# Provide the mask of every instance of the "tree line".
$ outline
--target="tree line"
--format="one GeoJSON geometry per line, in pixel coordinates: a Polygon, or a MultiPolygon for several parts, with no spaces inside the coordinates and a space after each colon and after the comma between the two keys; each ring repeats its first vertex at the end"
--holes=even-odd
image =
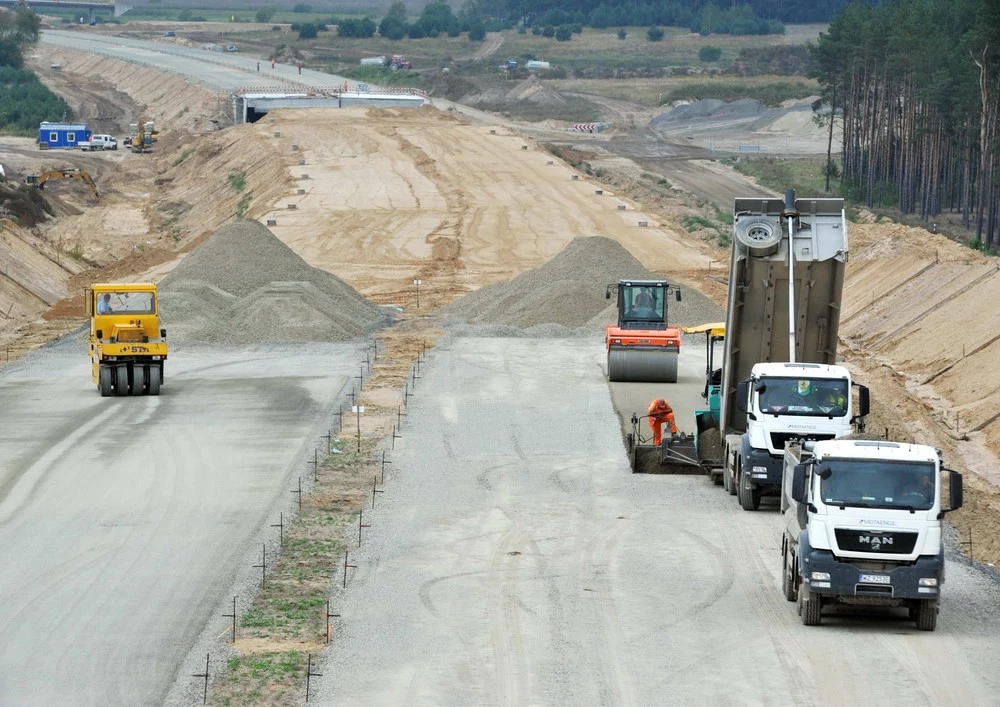
{"type": "Polygon", "coordinates": [[[839,175],[843,193],[870,206],[897,206],[903,213],[916,214],[929,220],[945,211],[960,213],[964,225],[975,230],[977,247],[1000,248],[1000,187],[997,137],[1000,133],[1000,4],[992,0],[894,0],[876,7],[852,3],[836,15],[813,49],[814,73],[824,93],[815,107],[829,130],[827,181],[839,175]],[[843,148],[841,165],[833,161],[830,148],[834,129],[840,130],[843,148]]]}
{"type": "Polygon", "coordinates": [[[24,55],[39,38],[40,19],[35,13],[21,5],[14,12],[0,10],[0,130],[22,134],[35,134],[41,121],[56,121],[71,115],[70,107],[64,100],[47,89],[30,70],[24,68],[24,55]]]}

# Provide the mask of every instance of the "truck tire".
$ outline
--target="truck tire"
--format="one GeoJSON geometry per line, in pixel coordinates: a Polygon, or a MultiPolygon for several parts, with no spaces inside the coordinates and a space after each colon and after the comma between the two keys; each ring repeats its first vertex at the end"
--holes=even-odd
{"type": "Polygon", "coordinates": [[[158,396],[160,392],[160,388],[162,380],[162,368],[158,365],[153,365],[149,367],[148,387],[148,394],[152,396],[158,396]]]}
{"type": "Polygon", "coordinates": [[[790,563],[787,550],[783,554],[782,587],[782,591],[786,600],[790,602],[795,602],[798,598],[797,573],[795,569],[794,555],[790,563]]]}
{"type": "Polygon", "coordinates": [[[113,392],[112,377],[112,372],[110,366],[101,365],[99,368],[99,390],[102,397],[107,397],[111,396],[113,392]]]}
{"type": "Polygon", "coordinates": [[[742,219],[736,224],[735,233],[736,240],[750,252],[754,257],[766,257],[776,252],[782,239],[781,224],[764,216],[756,216],[742,219]]]}
{"type": "Polygon", "coordinates": [[[144,393],[145,385],[145,372],[147,367],[137,364],[132,366],[133,376],[132,375],[131,395],[136,396],[142,395],[144,393]]]}
{"type": "Polygon", "coordinates": [[[800,613],[800,617],[803,625],[810,626],[820,625],[821,621],[822,603],[822,599],[821,595],[809,591],[799,593],[800,613]]]}
{"type": "Polygon", "coordinates": [[[719,486],[723,484],[723,477],[721,473],[715,473],[710,470],[709,476],[712,481],[713,485],[719,486]]]}
{"type": "Polygon", "coordinates": [[[915,621],[916,629],[923,631],[935,631],[939,607],[937,600],[919,600],[915,608],[915,611],[911,612],[915,621]]]}
{"type": "Polygon", "coordinates": [[[741,507],[747,511],[756,511],[759,507],[761,496],[759,492],[753,488],[750,482],[745,480],[742,472],[736,482],[738,500],[741,507]]]}

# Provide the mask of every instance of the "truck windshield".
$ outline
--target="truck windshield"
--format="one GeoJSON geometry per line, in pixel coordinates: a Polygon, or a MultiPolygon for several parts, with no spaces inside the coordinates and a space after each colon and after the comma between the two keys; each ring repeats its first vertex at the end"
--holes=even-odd
{"type": "Polygon", "coordinates": [[[927,510],[933,507],[937,495],[935,466],[931,463],[832,459],[820,463],[829,466],[830,475],[821,481],[820,487],[822,500],[825,505],[897,509],[927,510]]]}
{"type": "Polygon", "coordinates": [[[841,379],[815,379],[783,378],[767,376],[758,381],[759,398],[758,402],[761,413],[780,415],[819,416],[841,417],[848,414],[848,381],[841,379]]]}
{"type": "Polygon", "coordinates": [[[663,321],[664,315],[664,288],[660,286],[634,286],[623,286],[623,294],[625,306],[625,315],[627,319],[633,319],[663,321]]]}
{"type": "Polygon", "coordinates": [[[155,314],[155,300],[154,293],[149,291],[127,292],[110,291],[112,292],[100,292],[96,294],[97,303],[96,308],[97,315],[110,314],[155,314]]]}

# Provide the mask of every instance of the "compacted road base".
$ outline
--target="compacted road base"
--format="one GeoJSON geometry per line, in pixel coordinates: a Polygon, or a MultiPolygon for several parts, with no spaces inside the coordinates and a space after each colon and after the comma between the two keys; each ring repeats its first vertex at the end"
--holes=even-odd
{"type": "Polygon", "coordinates": [[[269,347],[244,352],[178,351],[167,363],[166,381],[159,397],[101,398],[91,383],[88,358],[81,344],[65,343],[39,351],[0,372],[0,640],[0,705],[162,705],[175,677],[187,685],[194,680],[177,674],[205,627],[223,620],[214,613],[240,572],[257,531],[271,521],[267,510],[290,497],[290,477],[306,447],[317,440],[322,423],[365,359],[354,344],[269,347]]]}
{"type": "Polygon", "coordinates": [[[602,367],[603,345],[581,340],[457,339],[432,355],[422,372],[384,492],[364,518],[371,526],[359,551],[352,551],[348,590],[334,593],[333,610],[341,615],[332,646],[312,683],[311,700],[324,704],[852,704],[989,704],[1000,689],[1000,654],[994,648],[1000,617],[997,582],[960,561],[950,562],[939,627],[935,633],[918,633],[903,611],[874,610],[825,616],[822,627],[804,627],[779,590],[781,520],[776,511],[744,512],[724,492],[702,476],[630,475],[602,367]]]}

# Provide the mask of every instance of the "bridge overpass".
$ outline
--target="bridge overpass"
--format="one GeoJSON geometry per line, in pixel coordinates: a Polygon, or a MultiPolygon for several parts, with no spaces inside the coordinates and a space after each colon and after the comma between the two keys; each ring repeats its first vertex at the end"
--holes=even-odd
{"type": "Polygon", "coordinates": [[[0,0],[0,7],[7,6],[13,7],[24,3],[30,8],[39,10],[48,9],[81,10],[87,10],[90,17],[101,11],[108,12],[115,17],[119,17],[130,10],[132,6],[117,2],[113,0],[109,2],[100,0],[27,0],[0,0]]]}

